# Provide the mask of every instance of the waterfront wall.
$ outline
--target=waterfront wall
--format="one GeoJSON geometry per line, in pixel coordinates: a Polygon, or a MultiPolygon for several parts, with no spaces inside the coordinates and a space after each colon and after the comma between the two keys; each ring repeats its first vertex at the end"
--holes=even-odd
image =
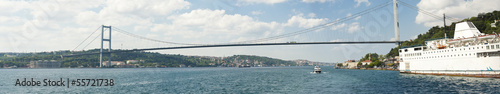
{"type": "Polygon", "coordinates": [[[37,61],[31,61],[30,64],[30,66],[28,67],[33,68],[61,68],[61,62],[54,60],[39,60],[37,61]]]}

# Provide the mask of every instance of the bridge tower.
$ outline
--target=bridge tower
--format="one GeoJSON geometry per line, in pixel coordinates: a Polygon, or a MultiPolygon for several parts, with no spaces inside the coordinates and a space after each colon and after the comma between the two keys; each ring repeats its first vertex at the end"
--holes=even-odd
{"type": "MultiPolygon", "coordinates": [[[[103,61],[102,62],[103,56],[103,52],[104,48],[103,50],[104,41],[108,41],[109,45],[108,53],[109,52],[111,52],[111,26],[106,26],[102,25],[101,39],[101,43],[100,56],[100,66],[102,69],[102,65],[103,61]],[[109,38],[105,39],[104,36],[104,32],[105,32],[104,28],[108,28],[109,32],[109,38]]],[[[111,53],[109,53],[109,55],[108,62],[106,67],[110,67],[111,65],[111,53]]]]}
{"type": "Polygon", "coordinates": [[[393,4],[394,16],[394,23],[395,37],[395,41],[399,42],[395,44],[397,45],[395,46],[399,46],[400,42],[399,44],[400,39],[399,34],[399,27],[398,12],[398,6],[397,2],[398,2],[397,0],[393,0],[393,4]]]}

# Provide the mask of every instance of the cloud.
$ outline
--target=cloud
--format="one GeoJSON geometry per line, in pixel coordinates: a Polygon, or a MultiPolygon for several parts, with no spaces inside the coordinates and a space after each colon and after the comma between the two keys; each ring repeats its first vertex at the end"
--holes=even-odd
{"type": "Polygon", "coordinates": [[[314,13],[309,13],[308,16],[309,17],[311,18],[316,17],[316,14],[314,13]]]}
{"type": "Polygon", "coordinates": [[[261,11],[252,11],[251,14],[254,15],[260,15],[264,13],[261,11]]]}
{"type": "Polygon", "coordinates": [[[351,34],[364,29],[364,27],[359,24],[361,23],[357,22],[354,22],[349,24],[343,23],[335,25],[332,25],[330,29],[331,30],[333,31],[338,30],[345,31],[349,33],[351,33],[351,34]]]}
{"type": "Polygon", "coordinates": [[[357,22],[354,22],[350,24],[347,31],[349,32],[347,33],[353,33],[361,30],[365,27],[359,26],[361,25],[357,22]]]}
{"type": "Polygon", "coordinates": [[[16,12],[20,12],[20,10],[26,9],[30,9],[31,7],[29,6],[29,2],[23,1],[18,1],[4,0],[0,0],[0,10],[3,10],[1,11],[0,11],[0,15],[4,15],[11,14],[16,12]]]}
{"type": "Polygon", "coordinates": [[[355,5],[355,7],[358,7],[362,4],[360,3],[365,3],[366,6],[368,6],[372,4],[367,0],[356,0],[354,1],[358,4],[355,5]]]}
{"type": "Polygon", "coordinates": [[[7,23],[12,24],[21,24],[27,20],[27,19],[19,17],[7,16],[0,16],[0,24],[2,24],[3,22],[3,24],[7,23]]]}
{"type": "Polygon", "coordinates": [[[273,4],[286,2],[288,0],[239,0],[237,1],[243,2],[249,4],[259,3],[268,4],[273,4]]]}
{"type": "Polygon", "coordinates": [[[279,23],[275,22],[264,22],[258,21],[249,16],[245,15],[237,14],[226,14],[225,10],[196,9],[190,12],[177,15],[170,16],[167,18],[173,22],[169,24],[155,24],[151,31],[156,32],[164,32],[168,36],[175,36],[181,38],[183,38],[178,41],[187,40],[202,40],[198,38],[203,38],[203,42],[216,42],[218,43],[223,42],[236,41],[244,39],[254,39],[258,36],[264,37],[270,34],[275,34],[279,32],[282,27],[279,23]]]}
{"type": "Polygon", "coordinates": [[[323,18],[319,19],[311,18],[310,19],[306,18],[303,17],[303,14],[299,14],[299,15],[292,16],[287,22],[285,25],[286,26],[297,26],[303,28],[308,28],[322,24],[327,22],[328,20],[327,18],[323,18]]]}
{"type": "Polygon", "coordinates": [[[103,11],[115,13],[125,15],[136,15],[142,17],[160,16],[164,16],[176,10],[184,9],[188,9],[191,4],[189,2],[182,0],[133,0],[129,1],[117,0],[109,0],[106,8],[103,9],[103,11]]]}
{"type": "MultiPolygon", "coordinates": [[[[5,24],[1,23],[0,29],[5,30],[9,30],[9,32],[0,32],[0,36],[5,36],[6,40],[0,41],[0,44],[8,44],[7,47],[2,46],[0,51],[4,51],[35,50],[28,47],[35,47],[38,51],[58,49],[71,50],[77,45],[77,41],[81,41],[86,38],[88,34],[94,32],[98,25],[111,25],[120,27],[128,25],[128,27],[137,28],[137,30],[143,30],[154,23],[153,20],[160,18],[159,16],[167,16],[175,11],[189,8],[190,3],[182,0],[169,0],[129,1],[119,1],[109,0],[107,1],[97,0],[75,1],[69,0],[71,1],[0,1],[0,15],[0,22],[10,22],[5,24]],[[14,27],[18,29],[10,29],[14,27]]],[[[113,32],[113,36],[117,35],[113,32]]]]}
{"type": "Polygon", "coordinates": [[[271,36],[275,36],[283,33],[285,28],[308,28],[322,24],[329,20],[326,18],[305,18],[302,13],[293,16],[283,23],[273,22],[265,22],[259,21],[247,15],[235,14],[227,14],[225,10],[197,9],[189,12],[178,15],[173,15],[167,18],[172,21],[169,23],[155,24],[151,30],[151,31],[156,32],[162,32],[166,36],[175,37],[173,41],[185,42],[194,43],[186,40],[199,40],[193,42],[199,43],[217,43],[236,42],[256,39],[263,38],[271,36]]]}
{"type": "Polygon", "coordinates": [[[345,27],[346,25],[347,24],[343,23],[338,25],[333,25],[330,30],[333,30],[334,31],[345,27]]]}
{"type": "MultiPolygon", "coordinates": [[[[358,20],[362,17],[360,16],[356,16],[358,17],[354,18],[354,20],[358,20]]],[[[353,16],[351,15],[353,14],[349,13],[345,16],[348,17],[353,16]]]]}
{"type": "MultiPolygon", "coordinates": [[[[475,16],[479,13],[491,12],[492,11],[500,9],[500,5],[499,7],[498,5],[500,2],[499,0],[465,0],[467,1],[461,0],[421,0],[417,5],[417,7],[440,17],[444,13],[448,16],[461,19],[470,17],[475,16]]],[[[419,24],[423,24],[428,27],[437,26],[442,26],[443,24],[442,20],[437,19],[425,14],[419,12],[416,17],[415,23],[419,24]]],[[[447,21],[447,25],[451,23],[451,21],[447,21]]]]}
{"type": "Polygon", "coordinates": [[[359,17],[354,18],[354,20],[358,20],[362,17],[361,16],[357,16],[359,17]]]}
{"type": "Polygon", "coordinates": [[[309,3],[313,3],[317,2],[321,3],[330,2],[335,2],[335,0],[302,0],[302,2],[309,3]]]}

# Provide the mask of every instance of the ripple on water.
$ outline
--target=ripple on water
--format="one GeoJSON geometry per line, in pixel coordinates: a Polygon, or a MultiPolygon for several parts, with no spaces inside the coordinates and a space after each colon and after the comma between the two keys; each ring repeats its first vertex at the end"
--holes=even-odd
{"type": "Polygon", "coordinates": [[[117,69],[26,69],[0,69],[0,89],[0,93],[303,93],[387,93],[483,93],[498,94],[500,89],[500,79],[484,78],[460,77],[405,74],[400,74],[396,71],[362,70],[355,70],[323,68],[321,74],[311,74],[312,66],[306,67],[291,67],[243,68],[139,68],[117,69]],[[31,77],[39,79],[44,78],[69,78],[73,79],[80,78],[101,78],[114,79],[116,84],[111,87],[72,87],[68,88],[56,87],[17,87],[12,84],[15,78],[31,77]]]}

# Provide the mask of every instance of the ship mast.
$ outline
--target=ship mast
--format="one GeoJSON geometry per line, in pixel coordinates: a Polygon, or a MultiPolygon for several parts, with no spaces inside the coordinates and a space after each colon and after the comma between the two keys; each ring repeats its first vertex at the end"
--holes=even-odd
{"type": "Polygon", "coordinates": [[[447,38],[446,33],[446,20],[445,22],[446,17],[444,13],[443,14],[444,27],[444,34],[445,40],[447,38]]]}

